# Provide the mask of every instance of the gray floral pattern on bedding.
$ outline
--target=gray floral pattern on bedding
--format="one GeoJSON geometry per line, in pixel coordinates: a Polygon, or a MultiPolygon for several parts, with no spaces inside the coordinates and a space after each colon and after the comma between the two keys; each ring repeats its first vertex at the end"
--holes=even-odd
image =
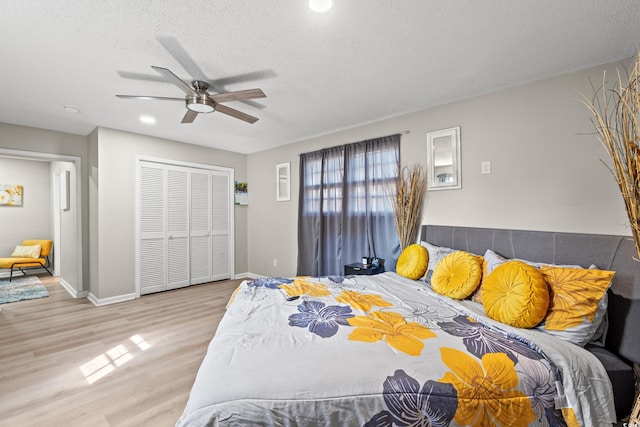
{"type": "Polygon", "coordinates": [[[442,332],[461,339],[468,355],[456,349],[445,347],[440,348],[442,361],[451,369],[438,381],[428,380],[421,388],[418,382],[399,368],[383,382],[383,396],[387,409],[375,415],[366,425],[371,426],[415,425],[434,426],[448,426],[454,419],[461,425],[528,425],[537,419],[550,426],[566,426],[561,413],[554,408],[556,392],[553,370],[542,354],[523,342],[460,314],[444,322],[442,315],[456,313],[452,309],[442,306],[435,308],[428,304],[402,302],[399,307],[377,295],[362,291],[353,291],[340,285],[345,283],[345,277],[332,276],[321,278],[262,278],[250,282],[249,286],[285,291],[289,297],[309,297],[295,308],[298,312],[288,315],[288,325],[304,329],[323,338],[330,338],[337,334],[339,327],[352,328],[348,340],[368,342],[386,341],[388,345],[410,355],[419,356],[425,340],[437,336],[428,325],[437,325],[442,332]],[[316,297],[338,303],[329,305],[316,297]],[[374,310],[380,306],[385,310],[374,310]]]}
{"type": "Polygon", "coordinates": [[[373,277],[324,277],[262,278],[243,282],[233,296],[199,373],[190,400],[178,425],[219,425],[219,421],[242,424],[244,420],[260,417],[270,421],[263,424],[302,425],[330,424],[338,420],[346,425],[379,426],[556,426],[579,425],[582,421],[568,404],[556,410],[556,402],[565,402],[559,370],[532,341],[490,324],[457,304],[434,294],[421,282],[407,281],[391,272],[373,277]],[[210,385],[219,383],[225,385],[223,390],[210,385]]]}

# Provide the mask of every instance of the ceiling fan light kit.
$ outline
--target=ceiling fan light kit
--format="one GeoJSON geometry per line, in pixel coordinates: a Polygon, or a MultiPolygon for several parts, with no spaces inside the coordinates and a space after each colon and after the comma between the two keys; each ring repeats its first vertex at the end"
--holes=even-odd
{"type": "Polygon", "coordinates": [[[182,90],[185,94],[185,98],[180,98],[140,95],[115,95],[123,99],[157,100],[184,101],[187,111],[182,120],[182,123],[192,123],[199,113],[209,113],[216,111],[239,119],[249,123],[254,123],[259,119],[257,118],[225,105],[219,104],[223,102],[236,101],[257,98],[262,98],[267,97],[261,89],[253,89],[215,94],[211,94],[207,92],[210,85],[206,82],[199,80],[195,80],[189,85],[168,69],[155,66],[151,67],[172,83],[182,90]]]}
{"type": "Polygon", "coordinates": [[[212,113],[215,109],[215,105],[213,101],[209,99],[205,93],[201,95],[195,96],[186,99],[186,106],[188,109],[197,113],[212,113]]]}

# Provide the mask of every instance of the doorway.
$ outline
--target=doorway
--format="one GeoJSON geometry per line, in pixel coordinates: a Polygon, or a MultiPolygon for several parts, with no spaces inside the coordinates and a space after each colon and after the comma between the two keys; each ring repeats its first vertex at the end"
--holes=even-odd
{"type": "Polygon", "coordinates": [[[51,193],[52,227],[54,246],[53,258],[55,274],[60,277],[60,284],[74,297],[84,297],[88,293],[84,289],[83,268],[82,199],[81,158],[77,156],[62,155],[0,148],[0,157],[8,159],[26,160],[48,162],[51,166],[51,193]],[[73,194],[68,194],[70,203],[66,213],[60,209],[60,170],[69,170],[69,188],[73,194]]]}

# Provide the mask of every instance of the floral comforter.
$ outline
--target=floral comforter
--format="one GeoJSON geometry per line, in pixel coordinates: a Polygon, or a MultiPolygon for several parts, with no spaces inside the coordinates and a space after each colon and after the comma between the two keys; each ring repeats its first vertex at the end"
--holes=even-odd
{"type": "Polygon", "coordinates": [[[188,402],[177,426],[255,425],[284,426],[352,425],[357,426],[524,426],[605,425],[615,419],[611,387],[605,371],[591,354],[576,346],[551,337],[540,337],[541,347],[534,333],[516,334],[519,330],[493,322],[484,316],[480,305],[468,302],[459,303],[433,293],[425,283],[407,280],[391,272],[375,276],[304,278],[266,278],[243,282],[232,297],[199,371],[188,402]],[[589,367],[587,373],[573,371],[589,367]]]}

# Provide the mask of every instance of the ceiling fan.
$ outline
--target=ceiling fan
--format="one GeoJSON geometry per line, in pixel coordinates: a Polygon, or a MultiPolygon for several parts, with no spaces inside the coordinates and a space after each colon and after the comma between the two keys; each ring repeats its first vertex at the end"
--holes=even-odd
{"type": "Polygon", "coordinates": [[[151,67],[162,75],[169,81],[185,92],[184,98],[180,98],[153,96],[121,95],[116,95],[117,97],[125,99],[159,100],[180,101],[185,102],[188,110],[182,120],[182,123],[192,123],[199,113],[209,113],[217,111],[250,123],[254,123],[259,119],[248,114],[222,104],[224,102],[267,97],[261,89],[253,89],[238,91],[215,94],[210,94],[206,91],[209,87],[209,83],[199,80],[193,81],[190,86],[168,69],[155,66],[151,67]]]}

